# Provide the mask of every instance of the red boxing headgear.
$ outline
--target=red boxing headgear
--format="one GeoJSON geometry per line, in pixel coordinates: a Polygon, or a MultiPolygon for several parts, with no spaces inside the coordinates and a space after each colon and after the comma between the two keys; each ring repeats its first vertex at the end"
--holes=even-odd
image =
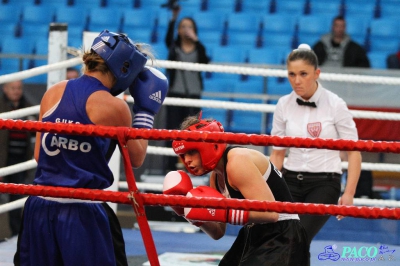
{"type": "MultiPolygon", "coordinates": [[[[205,174],[213,170],[222,156],[224,152],[226,147],[226,143],[222,143],[194,142],[187,141],[181,140],[176,140],[172,142],[172,147],[175,153],[180,156],[186,168],[191,174],[195,175],[188,166],[185,162],[184,158],[184,154],[192,150],[196,150],[199,152],[202,162],[202,168],[207,171],[203,174],[205,174]]],[[[186,130],[193,131],[218,132],[225,132],[221,123],[215,120],[210,122],[205,120],[200,120],[200,122],[193,125],[187,128],[186,130]]]]}

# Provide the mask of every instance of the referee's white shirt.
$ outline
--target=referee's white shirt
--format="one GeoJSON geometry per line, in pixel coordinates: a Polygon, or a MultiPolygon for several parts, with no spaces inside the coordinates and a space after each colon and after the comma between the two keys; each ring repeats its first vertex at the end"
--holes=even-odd
{"type": "MultiPolygon", "coordinates": [[[[271,135],[310,138],[339,139],[358,140],[358,135],[355,123],[351,114],[348,109],[344,100],[325,88],[318,82],[318,87],[316,91],[309,101],[316,103],[317,108],[297,105],[296,98],[302,98],[292,91],[291,93],[280,98],[276,106],[273,118],[273,125],[271,135]]],[[[342,173],[340,151],[323,149],[289,148],[289,155],[283,166],[288,170],[302,172],[329,172],[342,173]]],[[[272,147],[277,150],[287,149],[284,147],[272,147]]]]}

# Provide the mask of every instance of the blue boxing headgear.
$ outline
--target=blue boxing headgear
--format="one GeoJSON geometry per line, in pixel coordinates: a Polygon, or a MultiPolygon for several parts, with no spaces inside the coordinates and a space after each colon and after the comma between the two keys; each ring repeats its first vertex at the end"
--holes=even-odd
{"type": "Polygon", "coordinates": [[[115,96],[125,91],[143,69],[147,61],[146,54],[140,52],[130,39],[126,35],[114,33],[104,29],[94,40],[91,49],[101,57],[117,80],[116,84],[110,90],[111,94],[115,96]]]}

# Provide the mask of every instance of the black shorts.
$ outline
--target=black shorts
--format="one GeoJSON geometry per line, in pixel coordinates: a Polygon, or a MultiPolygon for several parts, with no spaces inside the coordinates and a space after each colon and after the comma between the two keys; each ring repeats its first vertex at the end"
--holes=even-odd
{"type": "Polygon", "coordinates": [[[282,266],[286,265],[295,266],[300,266],[309,265],[309,250],[307,237],[304,229],[299,220],[285,220],[274,223],[249,225],[244,226],[240,231],[234,243],[228,252],[224,256],[219,265],[224,265],[228,266],[237,265],[277,265],[282,266]]]}

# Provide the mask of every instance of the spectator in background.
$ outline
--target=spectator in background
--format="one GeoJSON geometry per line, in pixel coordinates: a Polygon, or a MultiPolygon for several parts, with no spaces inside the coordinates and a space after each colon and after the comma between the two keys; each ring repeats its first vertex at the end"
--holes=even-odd
{"type": "MultiPolygon", "coordinates": [[[[7,130],[0,130],[0,168],[24,162],[33,158],[33,152],[31,139],[35,135],[29,131],[7,130]]],[[[6,83],[2,86],[3,94],[1,98],[0,113],[7,112],[32,106],[32,104],[23,96],[23,84],[21,80],[6,83]]],[[[12,236],[17,235],[19,231],[21,222],[21,208],[9,211],[9,225],[12,236]]],[[[27,177],[27,172],[25,171],[1,177],[0,176],[0,181],[7,183],[25,184],[27,177]]],[[[22,198],[22,195],[9,194],[8,201],[10,202],[22,198]]],[[[26,121],[28,117],[18,118],[26,121]]],[[[37,120],[33,117],[28,118],[37,120]]]]}
{"type": "MultiPolygon", "coordinates": [[[[206,53],[206,48],[198,39],[196,22],[190,17],[183,17],[178,24],[177,37],[174,39],[176,21],[181,9],[179,6],[172,9],[172,18],[169,24],[167,33],[165,39],[165,43],[169,50],[168,60],[177,61],[207,64],[210,60],[206,53]]],[[[170,97],[200,99],[203,88],[202,72],[170,69],[167,72],[170,84],[168,95],[170,97]]],[[[187,116],[197,114],[201,108],[195,107],[167,106],[166,111],[167,115],[166,122],[167,129],[179,129],[179,123],[187,116]]],[[[172,156],[168,157],[167,170],[175,170],[178,159],[172,156]]],[[[168,145],[171,146],[171,141],[168,145]]]]}
{"type": "Polygon", "coordinates": [[[400,50],[396,53],[390,54],[387,58],[387,68],[390,69],[400,69],[400,50]]]}
{"type": "Polygon", "coordinates": [[[319,64],[320,66],[339,67],[359,67],[370,68],[370,63],[367,54],[363,47],[351,39],[351,38],[346,32],[346,22],[343,16],[338,16],[333,19],[331,32],[322,36],[320,40],[314,45],[313,49],[318,58],[319,64]]]}
{"type": "Polygon", "coordinates": [[[78,78],[80,76],[80,72],[75,68],[69,67],[71,68],[67,68],[66,77],[67,80],[78,78]]]}

